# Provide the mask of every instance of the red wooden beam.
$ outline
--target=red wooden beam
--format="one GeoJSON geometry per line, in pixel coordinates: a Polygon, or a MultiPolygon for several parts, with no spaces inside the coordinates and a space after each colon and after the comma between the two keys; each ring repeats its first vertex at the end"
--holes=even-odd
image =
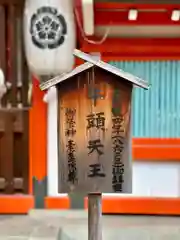
{"type": "MultiPolygon", "coordinates": [[[[105,42],[100,45],[92,44],[91,44],[85,41],[83,43],[81,46],[81,50],[85,52],[99,52],[104,56],[109,56],[118,55],[119,57],[138,56],[143,56],[141,57],[155,55],[160,57],[161,56],[180,56],[180,38],[171,39],[163,38],[151,38],[153,39],[147,38],[149,39],[141,38],[108,38],[105,42]]],[[[94,38],[93,40],[97,41],[98,40],[94,38]]]]}
{"type": "Polygon", "coordinates": [[[159,25],[180,25],[180,21],[172,21],[171,18],[171,13],[170,11],[158,12],[138,12],[138,15],[137,20],[133,21],[128,20],[128,10],[122,11],[101,11],[95,10],[95,25],[107,25],[105,26],[112,25],[159,25]]]}
{"type": "Polygon", "coordinates": [[[148,10],[146,9],[155,10],[160,10],[164,9],[172,11],[172,10],[176,9],[180,9],[180,4],[171,4],[173,3],[165,4],[150,4],[142,3],[144,4],[134,3],[128,3],[106,2],[103,2],[99,3],[95,3],[95,10],[102,10],[100,11],[107,10],[115,10],[126,9],[130,9],[135,8],[141,10],[148,10]]]}
{"type": "Polygon", "coordinates": [[[180,21],[172,21],[171,18],[172,11],[175,9],[180,9],[180,4],[172,5],[174,4],[145,4],[123,3],[98,3],[96,4],[95,5],[95,25],[180,25],[180,21]],[[128,18],[128,13],[129,9],[137,9],[138,11],[138,17],[136,21],[129,21],[128,18]]]}

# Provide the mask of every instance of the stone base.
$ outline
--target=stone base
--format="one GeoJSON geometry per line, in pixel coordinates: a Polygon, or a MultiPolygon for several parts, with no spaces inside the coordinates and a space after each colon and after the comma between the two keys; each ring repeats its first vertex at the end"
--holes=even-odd
{"type": "Polygon", "coordinates": [[[46,240],[50,240],[61,239],[60,237],[61,233],[59,226],[49,224],[43,221],[39,221],[34,219],[32,219],[28,216],[14,216],[7,218],[4,220],[0,221],[0,240],[11,240],[9,239],[18,240],[42,240],[42,239],[46,240]]]}
{"type": "MultiPolygon", "coordinates": [[[[107,215],[103,217],[103,240],[118,240],[116,239],[125,240],[180,240],[180,218],[172,217],[164,217],[160,216],[158,217],[151,216],[117,216],[107,215]]],[[[43,219],[43,222],[48,222],[50,221],[53,226],[59,226],[61,230],[59,234],[61,240],[88,240],[88,232],[87,211],[81,210],[60,211],[44,210],[34,210],[30,212],[30,217],[37,220],[43,219]]]]}
{"type": "MultiPolygon", "coordinates": [[[[0,216],[0,240],[49,240],[88,240],[88,234],[87,211],[69,210],[71,211],[43,210],[31,210],[28,216],[0,216]]],[[[180,218],[176,217],[169,217],[139,216],[103,216],[103,240],[180,240],[180,218]]]]}

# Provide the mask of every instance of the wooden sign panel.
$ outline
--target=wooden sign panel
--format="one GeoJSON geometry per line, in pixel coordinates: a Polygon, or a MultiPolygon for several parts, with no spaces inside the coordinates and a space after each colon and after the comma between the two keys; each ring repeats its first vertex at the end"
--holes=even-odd
{"type": "Polygon", "coordinates": [[[96,68],[88,72],[82,73],[77,77],[68,80],[58,86],[58,100],[59,104],[58,108],[59,116],[58,122],[59,132],[59,139],[58,143],[59,155],[59,167],[58,171],[59,181],[59,193],[68,193],[73,191],[77,192],[86,193],[95,192],[112,193],[116,192],[121,193],[130,193],[132,184],[131,161],[131,155],[130,151],[131,147],[130,127],[131,99],[132,85],[121,79],[96,67],[96,68]]]}

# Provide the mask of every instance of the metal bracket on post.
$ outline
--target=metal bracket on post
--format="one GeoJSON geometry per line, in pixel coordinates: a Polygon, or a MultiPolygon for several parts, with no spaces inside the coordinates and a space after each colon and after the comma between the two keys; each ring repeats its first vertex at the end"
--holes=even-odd
{"type": "Polygon", "coordinates": [[[88,240],[102,240],[102,194],[100,193],[92,193],[88,194],[88,240]]]}

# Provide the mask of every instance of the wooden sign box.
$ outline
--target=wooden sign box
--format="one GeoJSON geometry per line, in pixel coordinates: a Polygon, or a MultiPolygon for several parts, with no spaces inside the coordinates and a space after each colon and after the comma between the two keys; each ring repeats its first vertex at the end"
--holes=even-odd
{"type": "Polygon", "coordinates": [[[81,58],[87,62],[76,68],[71,72],[57,77],[45,83],[41,84],[41,89],[44,90],[52,86],[56,85],[58,92],[58,139],[59,161],[58,173],[59,181],[59,192],[62,193],[78,192],[85,193],[95,192],[112,193],[116,192],[121,193],[130,193],[132,190],[131,145],[131,132],[130,128],[131,122],[131,100],[133,84],[148,89],[147,83],[140,79],[132,75],[101,61],[97,61],[93,57],[78,50],[75,50],[75,55],[81,58]]]}

